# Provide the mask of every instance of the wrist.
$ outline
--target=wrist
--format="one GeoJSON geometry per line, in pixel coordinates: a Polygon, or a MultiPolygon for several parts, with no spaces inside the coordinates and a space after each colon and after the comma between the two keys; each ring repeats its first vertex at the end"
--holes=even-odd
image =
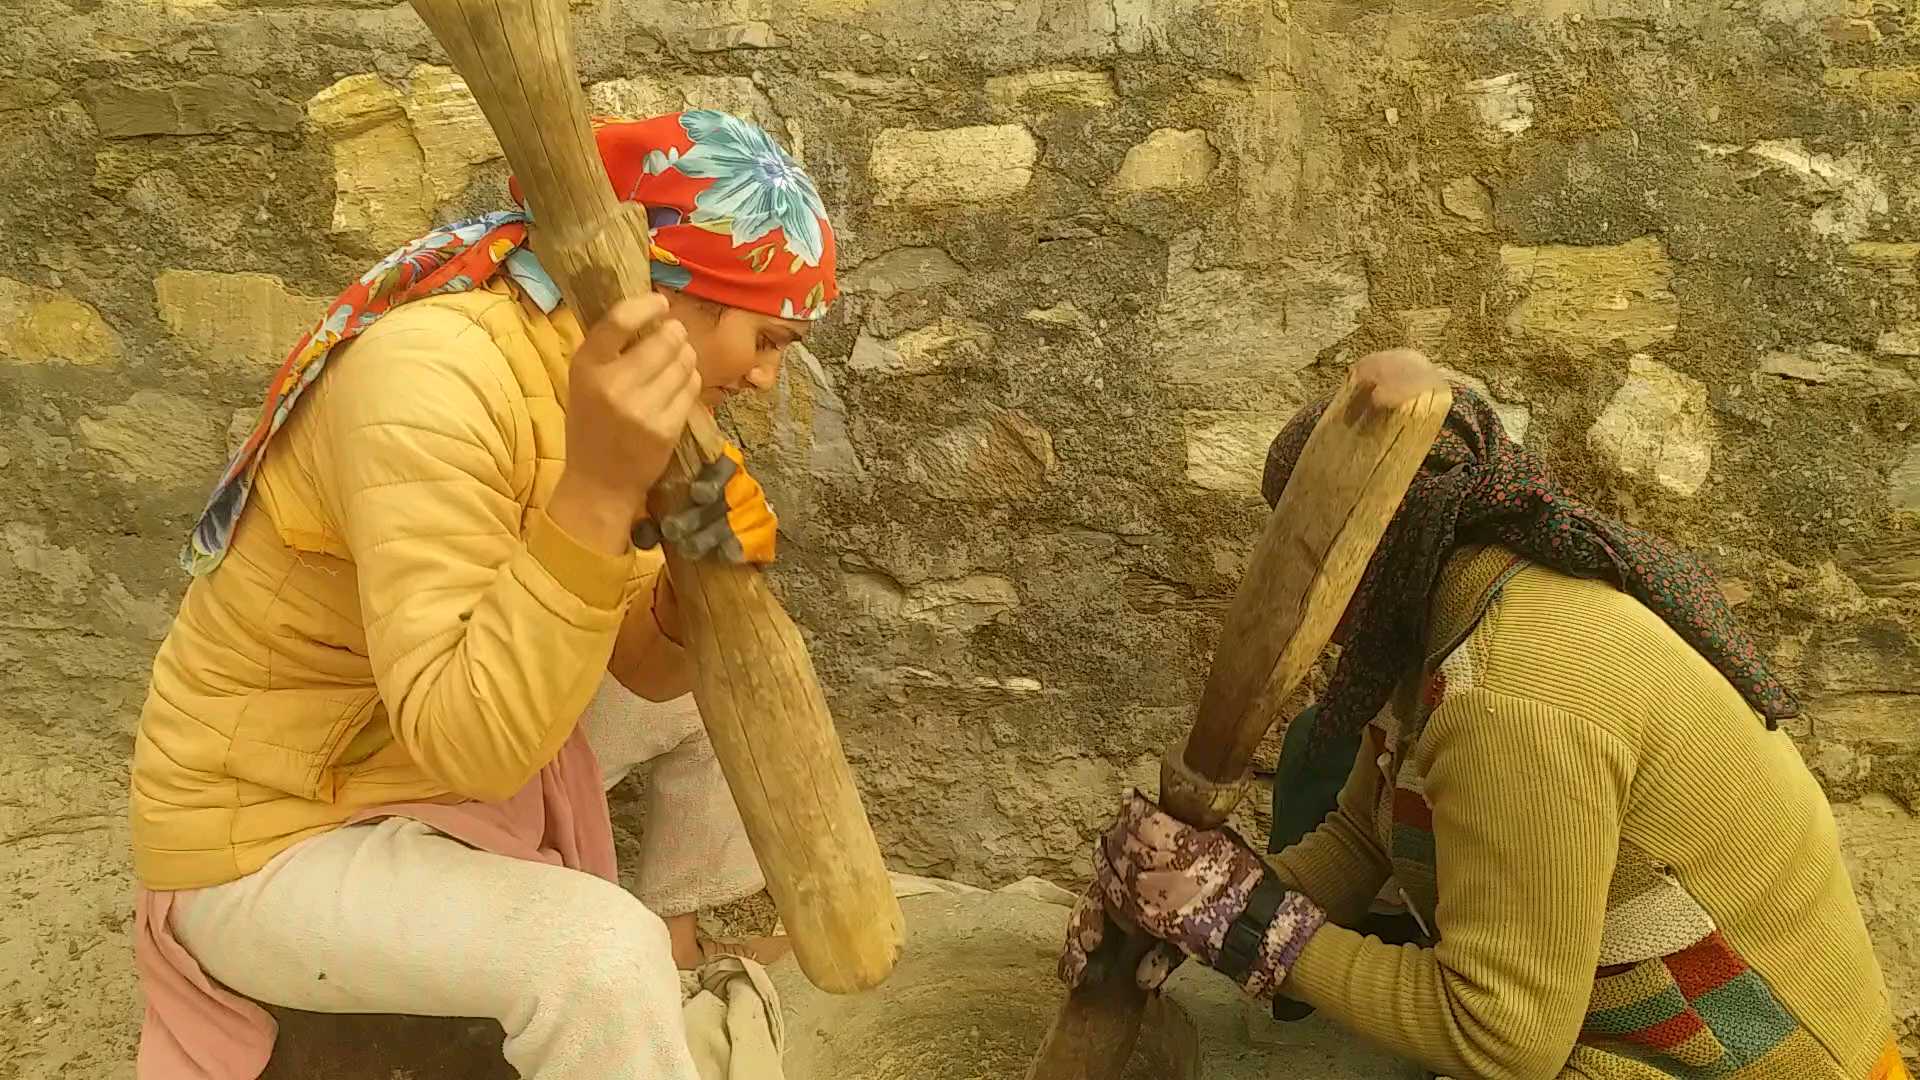
{"type": "Polygon", "coordinates": [[[667,571],[663,565],[656,580],[650,607],[655,626],[662,638],[677,648],[685,649],[686,645],[677,598],[667,571]]]}
{"type": "Polygon", "coordinates": [[[1247,908],[1229,928],[1216,967],[1258,1000],[1270,997],[1280,988],[1311,937],[1327,921],[1324,911],[1308,897],[1281,884],[1269,869],[1251,896],[1247,908]]]}
{"type": "Polygon", "coordinates": [[[640,502],[633,492],[612,488],[572,469],[562,472],[545,510],[553,522],[582,545],[609,555],[626,554],[631,548],[630,532],[641,511],[640,502]]]}

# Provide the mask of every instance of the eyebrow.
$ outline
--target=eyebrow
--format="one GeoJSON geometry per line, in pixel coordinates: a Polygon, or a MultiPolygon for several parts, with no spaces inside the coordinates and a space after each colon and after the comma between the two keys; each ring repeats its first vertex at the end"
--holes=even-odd
{"type": "Polygon", "coordinates": [[[777,343],[784,347],[795,343],[801,340],[803,333],[783,324],[773,324],[766,327],[767,331],[776,337],[777,343]]]}

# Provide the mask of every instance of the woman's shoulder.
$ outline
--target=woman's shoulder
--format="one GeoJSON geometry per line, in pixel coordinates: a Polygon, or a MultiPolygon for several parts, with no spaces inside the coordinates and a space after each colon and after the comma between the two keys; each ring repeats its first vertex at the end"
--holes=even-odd
{"type": "Polygon", "coordinates": [[[1478,684],[1502,694],[1538,701],[1597,722],[1628,738],[1656,716],[1677,709],[1721,713],[1747,721],[1752,712],[1731,684],[1652,610],[1608,581],[1572,576],[1507,553],[1507,563],[1458,654],[1473,664],[1478,684]]]}
{"type": "Polygon", "coordinates": [[[519,323],[518,306],[512,298],[485,288],[419,299],[390,310],[339,349],[328,366],[326,393],[336,403],[382,410],[407,408],[410,404],[445,407],[466,399],[484,402],[491,411],[509,407],[525,396],[506,351],[519,323]]]}
{"type": "Polygon", "coordinates": [[[452,348],[457,344],[468,346],[477,338],[496,340],[524,333],[519,305],[509,291],[488,286],[431,296],[404,303],[380,315],[349,344],[351,349],[366,351],[370,344],[399,339],[414,341],[422,338],[437,339],[452,348]]]}

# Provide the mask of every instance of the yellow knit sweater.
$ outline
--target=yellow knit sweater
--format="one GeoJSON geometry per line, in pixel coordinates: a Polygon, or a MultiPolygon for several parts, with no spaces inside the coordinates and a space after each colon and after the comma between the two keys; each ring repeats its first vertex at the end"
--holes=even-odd
{"type": "Polygon", "coordinates": [[[1605,583],[1577,580],[1524,562],[1502,548],[1464,550],[1450,562],[1434,600],[1428,674],[1409,683],[1373,725],[1334,814],[1304,841],[1272,858],[1283,877],[1328,909],[1331,921],[1308,944],[1283,989],[1351,1030],[1453,1078],[1640,1080],[1670,1076],[1781,1080],[1859,1080],[1891,1074],[1889,1000],[1842,860],[1828,803],[1785,734],[1770,733],[1729,683],[1647,608],[1605,583]],[[1348,930],[1391,874],[1436,944],[1392,947],[1348,930]]]}

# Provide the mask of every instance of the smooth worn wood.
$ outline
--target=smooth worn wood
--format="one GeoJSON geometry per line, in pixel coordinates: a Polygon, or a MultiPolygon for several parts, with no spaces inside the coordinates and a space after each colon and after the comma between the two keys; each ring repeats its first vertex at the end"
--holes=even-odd
{"type": "MultiPolygon", "coordinates": [[[[1241,786],[1256,748],[1326,646],[1378,544],[1451,407],[1451,391],[1437,369],[1417,353],[1401,350],[1371,355],[1357,362],[1312,433],[1263,531],[1224,623],[1196,720],[1180,757],[1187,770],[1214,785],[1241,786]]],[[[1167,811],[1203,828],[1219,825],[1233,806],[1174,805],[1167,811]]],[[[1165,795],[1189,796],[1189,785],[1165,795]]]]}
{"type": "MultiPolygon", "coordinates": [[[[875,986],[889,975],[902,944],[904,923],[880,853],[801,635],[755,568],[683,559],[668,545],[668,566],[697,673],[695,697],[802,970],[822,990],[846,994],[875,986]]],[[[615,198],[592,135],[569,41],[565,0],[411,0],[470,87],[504,149],[536,222],[536,249],[584,325],[593,325],[617,300],[648,290],[648,232],[643,209],[615,198]]],[[[656,514],[681,504],[693,474],[720,453],[722,438],[711,416],[698,409],[651,504],[656,514]]]]}
{"type": "MultiPolygon", "coordinates": [[[[1268,521],[1225,620],[1195,724],[1186,740],[1163,760],[1161,805],[1169,813],[1201,828],[1224,824],[1243,791],[1252,753],[1331,638],[1367,564],[1451,407],[1451,391],[1436,369],[1417,353],[1400,350],[1370,356],[1358,362],[1318,423],[1268,521]]],[[[1116,1080],[1134,1047],[1148,995],[1135,986],[1134,968],[1151,944],[1109,922],[1106,940],[1083,987],[1070,993],[1028,1074],[1030,1080],[1116,1080]]]]}

